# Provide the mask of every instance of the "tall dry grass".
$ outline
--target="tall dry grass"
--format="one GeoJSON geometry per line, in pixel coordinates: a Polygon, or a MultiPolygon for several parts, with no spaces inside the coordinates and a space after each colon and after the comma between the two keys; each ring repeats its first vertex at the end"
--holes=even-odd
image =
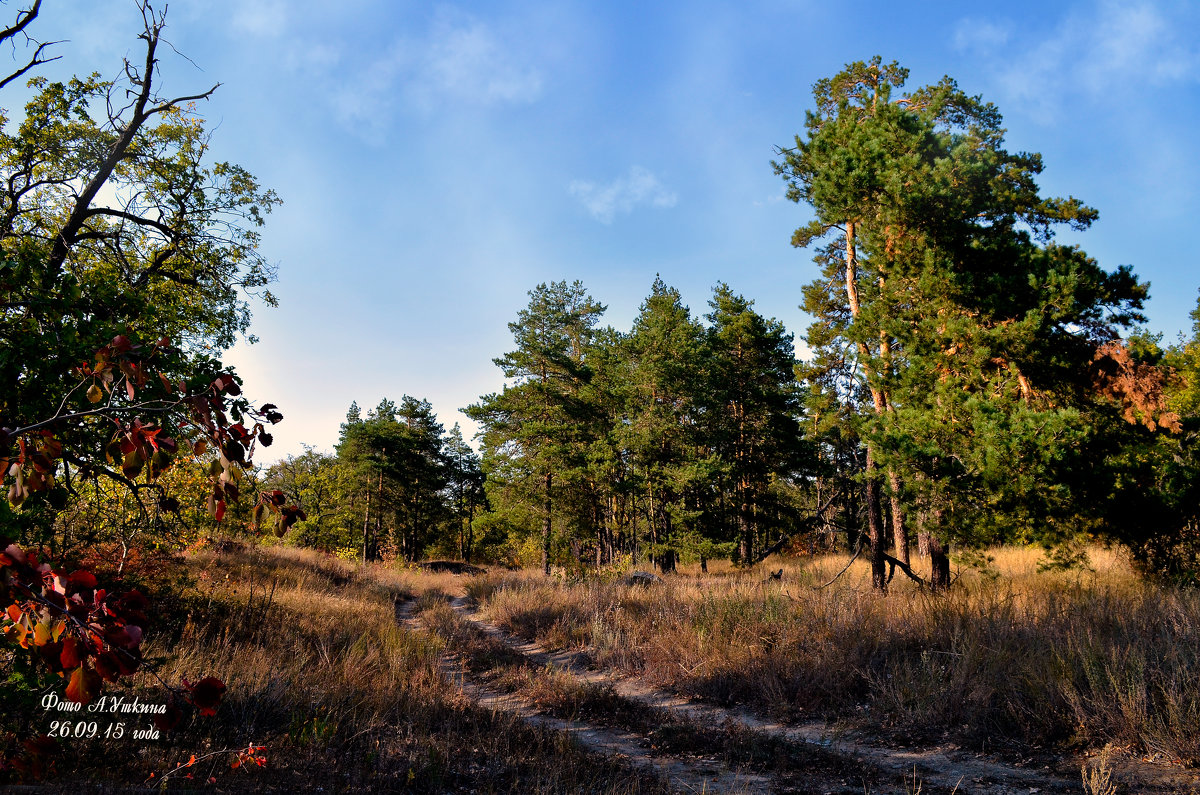
{"type": "Polygon", "coordinates": [[[518,634],[561,648],[586,646],[600,664],[634,673],[677,691],[718,701],[744,703],[789,718],[845,719],[920,736],[949,734],[980,748],[1098,747],[1110,741],[1192,764],[1200,758],[1200,593],[1140,582],[1114,552],[1093,549],[1091,571],[1040,573],[1035,551],[995,550],[990,575],[965,571],[948,595],[930,595],[909,582],[894,581],[887,599],[872,592],[867,567],[858,562],[837,581],[826,585],[847,562],[840,556],[770,565],[785,570],[781,581],[766,581],[764,571],[727,571],[704,577],[688,571],[650,589],[598,581],[568,584],[525,574],[500,574],[484,578],[469,589],[491,619],[518,634]]]}
{"type": "MultiPolygon", "coordinates": [[[[358,567],[319,554],[295,550],[249,548],[223,554],[200,552],[186,561],[195,583],[160,624],[158,639],[146,653],[161,660],[157,673],[170,683],[215,674],[229,687],[215,718],[192,717],[161,741],[80,742],[60,758],[51,786],[80,791],[155,784],[194,754],[201,762],[170,777],[171,790],[206,783],[211,775],[218,791],[325,792],[663,792],[662,783],[651,776],[582,753],[567,737],[530,728],[514,718],[478,709],[442,678],[436,665],[441,643],[425,632],[410,632],[396,622],[396,601],[450,586],[438,578],[376,566],[358,567]],[[234,755],[209,753],[261,744],[268,765],[229,768],[234,755]]],[[[137,687],[143,699],[162,700],[145,674],[137,687]]]]}

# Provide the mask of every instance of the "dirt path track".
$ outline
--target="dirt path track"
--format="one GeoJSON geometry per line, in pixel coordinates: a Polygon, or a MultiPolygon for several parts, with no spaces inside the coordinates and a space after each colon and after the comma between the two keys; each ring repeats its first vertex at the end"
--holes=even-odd
{"type": "MultiPolygon", "coordinates": [[[[634,766],[654,771],[665,777],[672,786],[682,792],[735,793],[767,792],[772,788],[769,777],[747,772],[729,770],[716,760],[702,760],[652,753],[645,748],[641,737],[633,733],[545,715],[519,696],[495,691],[472,680],[457,660],[445,653],[438,662],[443,674],[470,700],[481,707],[516,714],[530,724],[569,734],[588,750],[619,757],[634,766]]],[[[415,632],[427,632],[414,612],[415,602],[409,601],[397,605],[396,615],[398,623],[415,632]]],[[[460,597],[451,604],[466,618],[465,601],[460,597]]]]}
{"type": "Polygon", "coordinates": [[[856,759],[864,765],[911,778],[914,772],[927,791],[930,785],[961,793],[1041,793],[1045,795],[1080,792],[1079,778],[1067,779],[1045,771],[1020,768],[949,746],[918,750],[907,750],[880,746],[858,738],[837,735],[824,723],[784,725],[740,709],[729,709],[693,701],[653,687],[635,678],[617,676],[589,669],[579,662],[577,655],[567,652],[552,652],[535,643],[515,638],[479,616],[464,595],[450,601],[456,612],[485,633],[543,666],[547,665],[585,682],[610,685],[619,696],[710,726],[733,724],[791,741],[813,745],[856,759]]]}

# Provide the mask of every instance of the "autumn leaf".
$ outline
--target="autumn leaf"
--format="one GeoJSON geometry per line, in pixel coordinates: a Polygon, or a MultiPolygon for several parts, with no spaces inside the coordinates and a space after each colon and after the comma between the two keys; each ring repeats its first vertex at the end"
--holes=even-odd
{"type": "Polygon", "coordinates": [[[96,577],[92,572],[85,570],[77,570],[69,575],[67,579],[70,584],[79,588],[86,589],[94,589],[98,584],[96,577]]]}
{"type": "Polygon", "coordinates": [[[97,674],[104,680],[110,682],[116,682],[120,675],[120,668],[116,654],[110,650],[99,654],[95,662],[97,674]]]}
{"type": "Polygon", "coordinates": [[[93,383],[86,392],[86,396],[89,401],[94,404],[102,401],[104,396],[103,390],[97,385],[93,383]]]}
{"type": "Polygon", "coordinates": [[[165,712],[154,716],[152,720],[155,726],[162,731],[169,731],[175,728],[180,722],[183,716],[183,712],[179,705],[173,699],[167,703],[165,712]]]}
{"type": "Polygon", "coordinates": [[[191,687],[191,695],[193,704],[199,709],[201,715],[212,716],[216,714],[217,708],[227,688],[224,683],[214,677],[205,677],[191,687]]]}
{"type": "Polygon", "coordinates": [[[140,628],[130,625],[112,629],[105,633],[104,639],[111,646],[119,647],[127,649],[131,649],[135,647],[140,643],[142,635],[140,628]]]}
{"type": "Polygon", "coordinates": [[[145,463],[145,459],[142,455],[140,450],[134,449],[127,454],[123,459],[122,464],[122,470],[126,477],[132,479],[136,478],[142,470],[145,463]]]}
{"type": "Polygon", "coordinates": [[[24,648],[28,648],[28,630],[23,624],[14,624],[4,630],[4,636],[9,642],[17,644],[24,648]]]}
{"type": "Polygon", "coordinates": [[[70,670],[81,666],[86,659],[87,655],[86,648],[73,636],[64,640],[60,657],[60,662],[64,670],[70,670]]]}
{"type": "Polygon", "coordinates": [[[39,621],[34,627],[34,645],[41,646],[51,642],[51,634],[52,630],[50,625],[43,621],[39,621]]]}
{"type": "Polygon", "coordinates": [[[53,754],[59,750],[58,742],[46,735],[41,735],[36,737],[25,740],[22,744],[25,749],[32,755],[37,756],[43,756],[53,754]]]}
{"type": "Polygon", "coordinates": [[[79,666],[72,674],[65,693],[67,700],[77,703],[86,704],[92,701],[101,688],[101,676],[84,665],[79,666]]]}

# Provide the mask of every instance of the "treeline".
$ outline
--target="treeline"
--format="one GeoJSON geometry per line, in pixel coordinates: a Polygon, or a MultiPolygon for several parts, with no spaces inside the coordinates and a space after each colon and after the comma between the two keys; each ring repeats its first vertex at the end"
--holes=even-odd
{"type": "Polygon", "coordinates": [[[464,441],[457,425],[446,435],[427,402],[405,396],[398,404],[386,399],[363,417],[356,404],[350,409],[335,456],[311,451],[270,468],[264,486],[282,490],[307,512],[294,531],[296,542],[332,549],[356,549],[369,560],[386,552],[412,561],[429,552],[528,562],[532,549],[542,565],[569,559],[608,563],[623,555],[646,555],[669,571],[679,555],[702,559],[733,554],[743,561],[757,554],[770,533],[791,526],[801,514],[795,480],[811,468],[799,427],[801,392],[795,378],[792,339],[781,324],[755,313],[750,302],[723,285],[715,289],[706,325],[693,317],[676,291],[657,279],[629,333],[597,325],[605,309],[577,283],[540,284],[511,328],[518,348],[496,362],[511,384],[464,410],[481,425],[482,461],[464,441]]]}
{"type": "Polygon", "coordinates": [[[754,558],[769,532],[792,525],[798,514],[791,483],[809,468],[799,428],[801,393],[795,378],[792,338],[779,323],[756,314],[751,303],[722,284],[715,288],[705,326],[692,316],[676,291],[657,279],[629,333],[596,327],[604,308],[587,295],[581,283],[538,285],[517,321],[510,325],[517,348],[496,362],[510,382],[501,392],[487,395],[464,411],[479,423],[489,492],[498,517],[513,528],[540,526],[541,565],[548,568],[556,548],[573,543],[573,556],[607,564],[621,553],[645,553],[667,571],[681,552],[700,559],[732,554],[742,561],[754,558]]]}
{"type": "Polygon", "coordinates": [[[292,542],[367,561],[391,556],[414,562],[431,553],[470,560],[475,546],[473,536],[475,515],[486,505],[479,457],[464,440],[457,424],[447,433],[437,420],[428,402],[405,395],[398,404],[386,398],[364,416],[356,403],[351,405],[334,455],[310,449],[300,456],[291,456],[265,470],[261,488],[281,492],[301,509],[303,517],[289,532],[292,542]]]}
{"type": "Polygon", "coordinates": [[[961,91],[951,78],[901,95],[908,71],[875,57],[816,84],[804,134],[773,163],[792,200],[808,204],[815,218],[792,236],[794,245],[813,248],[819,276],[804,289],[802,308],[814,319],[804,338],[814,356],[798,364],[789,333],[721,284],[702,319],[693,318],[677,292],[658,280],[628,333],[598,325],[605,309],[579,283],[539,285],[511,328],[515,349],[497,361],[507,386],[464,410],[479,424],[485,495],[467,501],[467,520],[436,473],[427,477],[428,494],[441,494],[440,508],[415,525],[419,511],[387,503],[387,488],[418,471],[383,464],[391,454],[354,441],[357,423],[394,422],[410,428],[422,423],[389,406],[345,425],[338,459],[353,460],[365,552],[387,526],[400,553],[410,557],[423,548],[421,533],[443,525],[464,540],[473,526],[489,555],[510,554],[549,567],[553,559],[608,562],[620,555],[647,556],[668,571],[679,557],[729,556],[746,564],[813,533],[840,537],[871,560],[875,588],[885,590],[897,569],[938,589],[949,585],[951,549],[967,553],[993,543],[1041,543],[1055,566],[1071,564],[1089,539],[1123,543],[1149,573],[1195,579],[1198,559],[1197,340],[1164,348],[1140,328],[1148,288],[1127,265],[1108,272],[1078,248],[1054,242],[1056,228],[1086,229],[1098,213],[1075,198],[1042,197],[1037,187],[1041,156],[1006,151],[998,109],[961,91]],[[910,565],[913,546],[930,559],[927,575],[910,565]],[[375,520],[370,519],[368,480],[374,484],[375,520]]]}

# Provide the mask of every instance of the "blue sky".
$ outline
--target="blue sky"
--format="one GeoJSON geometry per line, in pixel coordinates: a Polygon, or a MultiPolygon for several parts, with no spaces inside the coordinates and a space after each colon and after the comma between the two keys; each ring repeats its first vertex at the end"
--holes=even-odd
{"type": "MultiPolygon", "coordinates": [[[[789,246],[791,231],[809,218],[805,208],[786,201],[769,160],[801,130],[813,82],[878,53],[911,69],[910,89],[950,74],[965,90],[996,103],[1006,118],[1009,148],[1044,153],[1043,193],[1077,196],[1100,210],[1100,221],[1084,234],[1062,233],[1110,269],[1127,263],[1152,284],[1149,327],[1171,339],[1188,328],[1200,281],[1192,232],[1200,211],[1200,6],[1184,2],[939,3],[759,1],[733,3],[683,2],[430,3],[370,0],[171,0],[165,37],[194,63],[166,52],[160,83],[166,93],[185,94],[224,84],[200,109],[214,131],[214,154],[245,166],[285,200],[264,228],[263,251],[279,268],[279,309],[258,308],[253,331],[262,341],[229,353],[252,395],[278,404],[288,417],[276,434],[275,454],[299,453],[303,442],[330,450],[352,399],[365,407],[406,394],[430,400],[443,423],[474,429],[457,410],[503,385],[492,359],[512,347],[508,327],[538,282],[580,279],[608,309],[606,322],[627,330],[656,274],[680,290],[695,314],[704,314],[713,284],[723,280],[800,336],[808,322],[797,307],[802,285],[815,276],[809,253],[789,246]]],[[[126,54],[137,56],[139,17],[132,1],[48,0],[35,32],[41,39],[68,39],[48,76],[96,70],[112,76],[126,54]]]]}

